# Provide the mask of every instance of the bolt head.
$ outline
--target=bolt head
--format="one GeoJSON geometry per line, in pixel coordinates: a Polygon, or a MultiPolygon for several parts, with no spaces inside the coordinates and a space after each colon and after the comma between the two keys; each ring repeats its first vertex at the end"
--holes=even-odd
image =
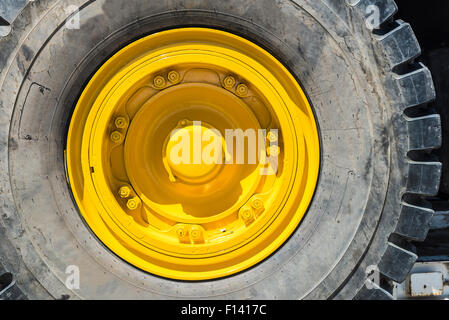
{"type": "Polygon", "coordinates": [[[193,240],[197,240],[201,239],[202,235],[202,232],[200,228],[192,228],[192,231],[191,229],[190,234],[193,240]]]}
{"type": "Polygon", "coordinates": [[[240,215],[241,217],[244,221],[248,221],[252,219],[253,215],[253,212],[251,208],[247,207],[243,207],[240,211],[240,215]]]}
{"type": "Polygon", "coordinates": [[[124,117],[117,117],[114,122],[115,126],[120,129],[123,129],[127,127],[128,123],[127,119],[124,117]]]}
{"type": "Polygon", "coordinates": [[[131,193],[131,189],[127,186],[122,186],[119,190],[119,195],[121,198],[125,198],[129,197],[131,193]]]}
{"type": "Polygon", "coordinates": [[[254,209],[259,210],[259,209],[263,208],[263,204],[262,200],[258,199],[253,199],[251,203],[251,205],[254,209]]]}
{"type": "Polygon", "coordinates": [[[187,231],[186,231],[185,227],[181,226],[176,229],[176,233],[178,237],[179,238],[183,238],[187,235],[187,231]]]}
{"type": "Polygon", "coordinates": [[[165,87],[166,83],[166,81],[164,77],[160,76],[156,76],[153,80],[153,83],[156,88],[161,89],[165,87]]]}
{"type": "Polygon", "coordinates": [[[232,89],[235,85],[236,83],[236,79],[232,76],[227,76],[223,81],[223,86],[227,89],[232,89]]]}
{"type": "Polygon", "coordinates": [[[269,133],[268,131],[267,138],[270,142],[276,142],[278,139],[278,135],[275,133],[271,131],[269,133]]]}
{"type": "Polygon", "coordinates": [[[113,131],[110,136],[111,140],[116,143],[120,142],[122,139],[122,134],[118,131],[113,131]]]}
{"type": "Polygon", "coordinates": [[[135,197],[131,199],[130,198],[127,202],[127,205],[128,209],[132,210],[136,210],[139,207],[140,201],[141,200],[136,197],[135,197]]]}
{"type": "Polygon", "coordinates": [[[186,127],[189,123],[189,121],[185,119],[182,119],[184,120],[180,120],[178,123],[178,126],[181,127],[186,127]]]}
{"type": "Polygon", "coordinates": [[[247,95],[248,91],[248,87],[244,84],[239,84],[236,89],[236,94],[241,97],[243,97],[247,95]]]}
{"type": "Polygon", "coordinates": [[[168,79],[171,83],[175,84],[179,82],[180,80],[180,76],[178,72],[174,71],[170,71],[168,74],[168,79]]]}
{"type": "Polygon", "coordinates": [[[268,155],[271,156],[278,156],[280,153],[280,148],[277,146],[270,146],[267,151],[268,151],[268,155]]]}

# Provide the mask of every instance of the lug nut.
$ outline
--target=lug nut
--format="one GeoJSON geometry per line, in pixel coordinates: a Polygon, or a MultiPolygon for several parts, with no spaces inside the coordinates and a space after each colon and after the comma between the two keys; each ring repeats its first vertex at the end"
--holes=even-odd
{"type": "Polygon", "coordinates": [[[176,233],[178,237],[178,238],[182,239],[182,238],[186,237],[187,233],[187,231],[185,227],[183,226],[181,226],[176,229],[176,233]]]}
{"type": "Polygon", "coordinates": [[[120,186],[119,192],[119,196],[122,198],[127,198],[129,197],[131,193],[131,189],[127,186],[122,186],[121,188],[120,186]]]}
{"type": "Polygon", "coordinates": [[[120,129],[123,129],[127,127],[128,123],[127,119],[124,117],[117,117],[114,122],[115,126],[120,129]]]}
{"type": "Polygon", "coordinates": [[[251,205],[255,210],[259,210],[263,208],[263,204],[262,200],[256,198],[252,200],[251,205]]]}
{"type": "Polygon", "coordinates": [[[253,217],[253,212],[251,208],[247,207],[242,207],[240,210],[240,215],[243,220],[247,222],[251,220],[253,217]]]}
{"type": "Polygon", "coordinates": [[[280,148],[277,146],[270,146],[267,151],[268,155],[271,156],[278,156],[280,152],[280,148]]]}
{"type": "Polygon", "coordinates": [[[133,210],[137,209],[139,207],[140,203],[140,199],[137,197],[133,197],[135,198],[132,198],[127,201],[127,205],[128,209],[133,210]]]}
{"type": "Polygon", "coordinates": [[[113,131],[110,136],[110,137],[113,142],[118,143],[122,140],[122,134],[118,131],[113,131]]]}
{"type": "Polygon", "coordinates": [[[247,95],[248,91],[248,87],[244,84],[239,84],[236,89],[236,94],[241,97],[243,97],[247,95]]]}
{"type": "Polygon", "coordinates": [[[198,227],[192,227],[190,233],[192,240],[196,241],[201,240],[202,236],[202,230],[198,227]]]}
{"type": "Polygon", "coordinates": [[[267,139],[271,142],[276,142],[278,139],[278,135],[272,131],[269,131],[267,135],[267,139]]]}
{"type": "Polygon", "coordinates": [[[170,71],[168,74],[168,79],[171,83],[175,84],[179,82],[180,80],[180,76],[178,72],[174,71],[170,71]]]}
{"type": "Polygon", "coordinates": [[[223,81],[223,86],[227,89],[231,89],[235,86],[236,82],[235,78],[232,76],[227,76],[223,81]]]}
{"type": "Polygon", "coordinates": [[[189,123],[189,121],[185,119],[184,120],[180,120],[178,123],[178,127],[186,127],[189,123]]]}
{"type": "Polygon", "coordinates": [[[153,81],[155,87],[159,89],[161,89],[165,87],[166,83],[166,81],[164,77],[160,76],[156,76],[153,81]]]}

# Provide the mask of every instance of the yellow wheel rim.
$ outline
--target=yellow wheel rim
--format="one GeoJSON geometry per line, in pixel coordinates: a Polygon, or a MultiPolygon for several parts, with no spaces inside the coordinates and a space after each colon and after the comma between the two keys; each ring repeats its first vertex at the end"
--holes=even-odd
{"type": "Polygon", "coordinates": [[[156,275],[179,280],[204,280],[227,276],[246,269],[263,260],[283,244],[294,231],[307,211],[317,183],[320,156],[317,128],[311,107],[299,84],[284,66],[270,54],[250,41],[226,32],[203,28],[184,28],[155,33],[132,43],[107,60],[95,74],[82,92],[71,119],[67,143],[67,168],[71,189],[82,216],[95,234],[110,250],[132,265],[156,275]],[[186,162],[175,161],[173,155],[179,155],[179,142],[184,138],[193,143],[183,150],[186,162]],[[206,161],[199,155],[206,154],[213,149],[214,162],[206,161]],[[235,136],[228,140],[227,132],[243,134],[240,146],[235,136]],[[250,153],[252,144],[256,144],[256,162],[250,153]],[[221,142],[216,149],[209,148],[217,141],[221,142]],[[244,156],[240,159],[238,150],[244,150],[244,156]],[[275,169],[270,159],[277,159],[275,169]]]}

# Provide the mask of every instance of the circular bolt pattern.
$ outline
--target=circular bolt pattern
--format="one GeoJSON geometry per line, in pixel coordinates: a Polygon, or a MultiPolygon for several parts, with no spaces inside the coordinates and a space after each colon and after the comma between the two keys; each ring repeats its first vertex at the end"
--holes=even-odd
{"type": "Polygon", "coordinates": [[[120,129],[123,129],[127,127],[128,123],[127,119],[124,117],[117,117],[114,122],[115,126],[120,129]]]}
{"type": "Polygon", "coordinates": [[[122,134],[118,131],[113,131],[110,136],[110,137],[113,142],[118,143],[122,140],[122,134]]]}
{"type": "Polygon", "coordinates": [[[236,89],[236,94],[241,97],[243,97],[247,95],[248,91],[248,87],[244,84],[239,84],[236,89]]]}
{"type": "Polygon", "coordinates": [[[128,209],[133,210],[137,209],[139,207],[140,203],[140,199],[136,197],[135,197],[131,199],[130,199],[127,201],[127,205],[128,209]]]}
{"type": "MultiPolygon", "coordinates": [[[[180,28],[153,34],[127,46],[102,66],[102,72],[110,74],[109,85],[104,86],[104,78],[98,73],[80,97],[71,120],[67,142],[68,176],[76,203],[92,230],[111,251],[137,268],[149,273],[176,281],[207,281],[233,275],[255,265],[274,252],[296,228],[309,205],[319,170],[319,141],[312,110],[299,85],[282,64],[262,49],[235,35],[207,28],[180,28]],[[202,157],[207,143],[202,139],[199,150],[188,149],[201,155],[200,162],[176,164],[178,157],[171,157],[173,148],[179,146],[179,139],[170,139],[169,130],[183,129],[177,137],[182,137],[187,130],[191,142],[196,141],[197,126],[192,117],[202,122],[200,134],[212,129],[239,128],[264,129],[263,154],[256,154],[260,164],[244,167],[225,166],[229,161],[212,161],[212,169],[206,170],[209,162],[202,157]],[[280,144],[280,170],[269,174],[270,178],[261,177],[260,167],[275,165],[268,156],[269,147],[280,144]],[[225,203],[215,203],[216,190],[224,190],[227,197],[225,203]],[[203,50],[192,51],[189,45],[184,46],[186,39],[194,39],[203,50]],[[271,127],[280,129],[276,143],[269,134],[271,127]],[[144,92],[145,97],[135,99],[146,86],[153,88],[144,92]],[[303,112],[299,119],[296,115],[299,106],[303,112]],[[97,95],[108,98],[90,100],[97,95]],[[85,190],[93,191],[85,198],[85,190]],[[118,61],[124,67],[117,70],[118,61]],[[168,192],[156,192],[163,187],[168,192]]],[[[231,159],[227,145],[220,145],[221,160],[231,159]]],[[[223,137],[217,136],[213,141],[224,142],[223,137]]]]}
{"type": "Polygon", "coordinates": [[[236,82],[235,78],[232,76],[227,76],[223,81],[223,86],[227,89],[231,89],[235,86],[236,82]]]}
{"type": "Polygon", "coordinates": [[[178,72],[174,71],[170,71],[168,74],[168,79],[171,83],[175,84],[179,82],[180,80],[180,76],[178,72]]]}
{"type": "Polygon", "coordinates": [[[156,76],[153,81],[155,87],[159,89],[161,89],[165,87],[166,85],[166,81],[164,77],[160,76],[156,76]]]}
{"type": "Polygon", "coordinates": [[[127,186],[122,186],[119,190],[119,196],[122,198],[127,198],[129,197],[131,193],[131,189],[127,186]]]}

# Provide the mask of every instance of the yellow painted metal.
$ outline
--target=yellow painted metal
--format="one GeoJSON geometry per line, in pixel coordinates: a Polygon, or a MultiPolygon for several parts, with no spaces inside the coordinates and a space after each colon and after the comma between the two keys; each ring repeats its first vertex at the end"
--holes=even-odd
{"type": "MultiPolygon", "coordinates": [[[[181,153],[184,145],[181,143],[183,139],[189,142],[194,140],[197,135],[200,138],[208,134],[208,140],[216,141],[220,143],[221,149],[225,146],[225,141],[219,132],[215,133],[214,128],[203,123],[200,125],[196,125],[187,120],[182,120],[185,124],[181,124],[180,128],[171,135],[165,147],[165,154],[163,160],[170,177],[170,181],[174,182],[179,179],[187,183],[196,184],[204,184],[215,178],[221,169],[223,162],[223,156],[219,159],[212,159],[213,161],[206,161],[202,156],[198,160],[196,164],[193,158],[196,151],[197,155],[203,155],[208,145],[204,144],[199,144],[198,150],[195,150],[195,145],[192,143],[188,143],[189,149],[186,153],[188,157],[185,162],[173,160],[178,160],[174,155],[181,153]]],[[[224,154],[224,150],[220,150],[222,155],[224,154]]]]}
{"type": "MultiPolygon", "coordinates": [[[[227,276],[249,268],[273,253],[294,232],[307,210],[316,187],[320,158],[318,133],[312,110],[304,93],[295,79],[281,63],[266,51],[248,40],[226,32],[204,28],[182,28],[156,33],[131,43],[106,61],[86,86],[73,113],[67,139],[67,167],[71,188],[81,214],[98,238],[117,255],[135,266],[153,274],[178,280],[203,280],[227,276]],[[193,137],[197,127],[200,133],[212,132],[206,141],[221,140],[228,129],[277,130],[267,134],[265,156],[277,156],[279,163],[277,174],[261,175],[269,164],[263,161],[239,163],[207,163],[201,158],[191,164],[176,163],[170,157],[181,135],[171,134],[175,128],[183,128],[189,137],[193,137]],[[202,123],[199,127],[193,125],[196,120],[202,123]]],[[[223,145],[223,158],[228,154],[226,141],[223,145]]],[[[201,145],[200,154],[208,147],[201,145]]],[[[197,157],[192,148],[191,157],[197,157]]]]}

